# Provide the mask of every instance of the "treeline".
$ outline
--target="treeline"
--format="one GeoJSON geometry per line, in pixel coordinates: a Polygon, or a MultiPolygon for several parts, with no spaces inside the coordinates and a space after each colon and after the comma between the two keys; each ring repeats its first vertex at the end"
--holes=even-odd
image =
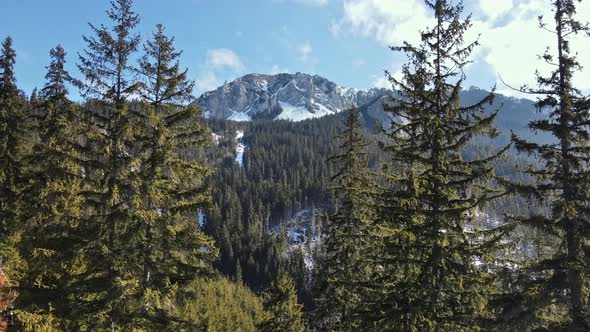
{"type": "Polygon", "coordinates": [[[72,77],[65,69],[65,51],[60,45],[52,49],[44,86],[28,98],[18,88],[14,71],[16,56],[10,36],[3,41],[0,56],[0,252],[1,274],[0,306],[8,318],[0,326],[11,331],[237,331],[272,330],[287,323],[294,332],[306,329],[291,277],[274,270],[275,282],[269,281],[268,294],[256,295],[240,283],[228,282],[213,267],[219,253],[213,240],[198,228],[198,211],[211,203],[211,188],[206,181],[210,171],[204,158],[205,147],[211,136],[197,107],[189,105],[194,84],[179,64],[181,52],[174,49],[174,38],[168,36],[161,24],[144,42],[134,31],[141,19],[132,9],[132,0],[114,0],[107,13],[112,25],[90,25],[91,34],[83,37],[86,47],[79,55],[77,65],[82,77],[72,77]],[[85,102],[76,103],[67,98],[72,85],[78,88],[85,102]]]}
{"type": "Polygon", "coordinates": [[[552,32],[551,48],[540,57],[553,69],[545,76],[537,74],[538,88],[523,87],[522,91],[538,97],[536,107],[547,116],[527,123],[530,129],[552,137],[544,142],[532,142],[513,134],[510,144],[464,156],[465,149],[478,137],[494,138],[499,133],[493,124],[499,112],[485,112],[484,106],[493,104],[493,92],[469,105],[460,103],[460,93],[465,77],[464,70],[478,41],[464,41],[464,34],[471,26],[470,18],[461,17],[463,5],[444,0],[424,1],[434,15],[434,25],[421,31],[421,43],[396,45],[391,50],[407,55],[407,62],[402,68],[402,78],[388,77],[399,96],[385,108],[392,120],[379,144],[383,158],[383,171],[373,172],[367,158],[367,140],[361,133],[358,113],[350,112],[340,136],[340,152],[331,159],[335,163],[336,209],[327,219],[320,258],[314,324],[318,330],[354,331],[590,331],[590,248],[588,147],[590,116],[590,98],[573,85],[572,79],[580,67],[570,43],[574,35],[590,33],[590,25],[575,19],[577,1],[557,0],[549,2],[554,15],[550,18],[539,17],[540,28],[552,32]],[[508,195],[518,195],[520,202],[541,207],[532,213],[507,213],[503,222],[480,225],[473,222],[486,206],[508,195]],[[498,166],[512,148],[538,162],[519,166],[522,176],[510,178],[498,166]],[[528,229],[535,247],[532,255],[519,256],[521,229],[528,229]]]}
{"type": "MultiPolygon", "coordinates": [[[[294,239],[287,238],[285,223],[304,210],[315,211],[316,221],[321,226],[320,214],[334,212],[335,202],[333,177],[335,165],[327,160],[339,152],[337,136],[348,115],[344,113],[299,122],[277,121],[258,121],[243,123],[209,118],[208,123],[218,142],[207,149],[207,155],[213,169],[210,179],[212,190],[212,203],[206,211],[203,230],[214,238],[220,253],[216,265],[223,274],[235,280],[242,280],[253,289],[258,291],[266,289],[274,278],[277,270],[289,270],[296,281],[299,297],[308,311],[314,308],[313,293],[313,272],[303,267],[302,258],[315,259],[310,251],[303,253],[296,249],[291,255],[284,255],[292,246],[294,239]],[[246,148],[242,167],[235,161],[236,131],[243,131],[246,148]]],[[[480,216],[470,222],[485,224],[494,220],[501,220],[504,213],[521,214],[545,210],[541,204],[527,202],[525,198],[515,195],[506,195],[480,207],[480,216]]],[[[365,148],[368,170],[372,173],[379,172],[387,158],[377,143],[388,139],[383,133],[375,130],[377,121],[361,111],[359,132],[367,142],[365,148]]],[[[534,163],[533,159],[511,150],[505,152],[505,157],[494,165],[497,174],[518,182],[531,182],[530,178],[516,171],[514,165],[534,163]]],[[[462,158],[469,159],[484,156],[500,148],[503,141],[484,138],[473,138],[461,151],[462,158]]],[[[520,227],[514,236],[524,237],[522,246],[529,246],[532,230],[520,227]]],[[[534,251],[534,248],[523,248],[523,251],[534,251]]]]}
{"type": "Polygon", "coordinates": [[[385,108],[391,120],[381,129],[362,110],[296,123],[282,121],[239,123],[202,118],[201,110],[190,104],[193,84],[179,64],[180,53],[161,25],[144,43],[134,31],[140,20],[129,0],[115,0],[107,13],[112,26],[93,26],[77,64],[82,77],[72,77],[65,69],[65,49],[53,48],[44,86],[27,97],[17,86],[14,73],[16,57],[10,36],[3,41],[0,61],[0,309],[11,313],[5,327],[23,331],[250,331],[471,331],[483,330],[590,331],[589,292],[588,155],[590,99],[573,86],[572,79],[579,66],[569,45],[573,35],[588,32],[588,26],[575,20],[575,0],[552,1],[554,25],[541,21],[542,29],[553,29],[557,54],[547,53],[543,58],[556,70],[537,78],[540,87],[522,89],[539,97],[537,107],[549,116],[528,123],[531,129],[546,135],[535,143],[514,135],[509,142],[498,138],[494,124],[500,110],[488,111],[494,100],[493,92],[463,104],[460,99],[465,67],[477,42],[465,43],[462,36],[472,24],[461,17],[463,6],[445,0],[425,1],[435,16],[435,25],[422,33],[422,43],[391,48],[408,56],[401,80],[389,77],[396,94],[385,108]],[[283,223],[304,209],[312,210],[310,223],[322,230],[320,240],[304,248],[292,244],[283,223]],[[245,130],[243,167],[235,162],[236,130],[245,130]],[[67,98],[71,84],[78,88],[85,101],[76,104],[67,98]],[[199,228],[199,211],[204,211],[204,224],[199,228]]]}

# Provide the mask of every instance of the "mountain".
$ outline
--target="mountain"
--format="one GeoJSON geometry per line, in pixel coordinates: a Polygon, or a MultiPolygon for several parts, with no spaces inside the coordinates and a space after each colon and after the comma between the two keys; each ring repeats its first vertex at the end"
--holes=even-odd
{"type": "Polygon", "coordinates": [[[290,74],[284,73],[275,75],[251,74],[238,78],[212,91],[204,93],[195,101],[205,112],[207,117],[240,121],[247,121],[257,119],[282,119],[296,121],[338,113],[353,106],[359,107],[364,106],[380,110],[387,94],[387,90],[374,88],[366,90],[344,88],[320,76],[301,73],[290,74]]]}
{"type": "MultiPolygon", "coordinates": [[[[361,89],[345,88],[323,77],[301,73],[282,73],[277,75],[249,74],[226,83],[215,90],[204,93],[195,102],[205,111],[206,117],[210,118],[243,121],[262,119],[270,120],[279,119],[298,121],[335,114],[354,106],[366,117],[367,122],[387,124],[387,115],[383,110],[383,105],[387,100],[391,90],[381,88],[361,89]]],[[[495,124],[502,134],[503,140],[506,141],[512,131],[522,137],[540,142],[547,142],[551,138],[546,135],[536,135],[527,128],[528,122],[543,116],[537,112],[532,101],[497,94],[493,105],[485,105],[488,113],[500,108],[495,124]]],[[[462,91],[461,97],[463,105],[475,104],[490,92],[474,87],[462,91]]]]}

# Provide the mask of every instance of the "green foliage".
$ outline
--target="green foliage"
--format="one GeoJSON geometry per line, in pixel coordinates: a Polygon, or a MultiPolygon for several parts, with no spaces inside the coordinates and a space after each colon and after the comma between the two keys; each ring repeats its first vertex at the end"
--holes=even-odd
{"type": "Polygon", "coordinates": [[[7,37],[2,43],[2,49],[0,55],[0,260],[10,275],[18,279],[25,265],[19,256],[16,247],[20,237],[19,229],[21,221],[21,212],[20,197],[22,192],[23,180],[21,169],[22,163],[21,159],[23,148],[26,143],[23,139],[26,135],[25,124],[25,103],[18,90],[14,70],[14,66],[16,62],[16,53],[13,46],[11,37],[7,37]]]}
{"type": "Polygon", "coordinates": [[[317,319],[324,322],[330,330],[347,331],[355,331],[359,329],[362,312],[363,293],[360,285],[369,281],[370,271],[373,267],[369,258],[371,248],[379,240],[374,237],[374,208],[373,199],[376,185],[370,175],[366,150],[367,145],[361,133],[361,124],[357,110],[352,108],[348,113],[343,128],[337,137],[341,143],[338,154],[330,158],[335,165],[336,173],[332,178],[335,183],[336,201],[336,212],[326,219],[322,241],[322,250],[324,257],[321,257],[320,273],[319,288],[317,319]]]}
{"type": "Polygon", "coordinates": [[[259,331],[264,332],[282,331],[289,332],[302,332],[307,331],[307,325],[304,319],[302,309],[302,305],[298,304],[297,297],[293,280],[286,274],[282,274],[273,284],[272,289],[266,294],[264,302],[264,307],[267,312],[267,316],[263,322],[259,325],[259,331]]]}
{"type": "Polygon", "coordinates": [[[580,67],[570,43],[574,34],[590,34],[590,25],[576,20],[576,1],[559,0],[552,2],[554,24],[549,25],[540,17],[540,28],[553,32],[557,46],[554,51],[547,49],[542,57],[545,62],[556,67],[546,76],[537,73],[538,88],[523,87],[523,91],[539,96],[536,105],[539,111],[549,113],[546,118],[529,122],[529,126],[533,131],[548,134],[554,137],[553,141],[544,144],[524,139],[515,135],[513,139],[518,150],[535,157],[541,166],[532,165],[522,170],[537,181],[530,183],[513,183],[508,186],[531,201],[550,205],[550,213],[511,217],[517,221],[538,231],[540,239],[549,239],[545,245],[541,245],[536,259],[526,263],[518,273],[511,273],[511,288],[506,290],[504,320],[511,326],[517,324],[523,329],[546,328],[585,331],[590,329],[590,262],[588,258],[590,239],[590,228],[588,211],[590,180],[587,161],[590,153],[588,124],[590,120],[590,99],[573,86],[572,81],[575,73],[580,67]]]}
{"type": "Polygon", "coordinates": [[[22,320],[33,328],[41,329],[45,319],[54,323],[57,317],[66,318],[76,305],[74,295],[65,296],[76,279],[85,258],[80,251],[84,242],[81,237],[85,229],[83,190],[81,172],[83,168],[82,154],[84,148],[80,140],[84,129],[80,121],[80,107],[68,100],[66,84],[71,78],[64,68],[65,60],[65,50],[59,46],[50,51],[51,63],[47,68],[46,83],[41,92],[40,98],[34,105],[35,131],[38,137],[33,141],[33,149],[23,158],[27,165],[22,169],[28,181],[22,199],[23,206],[35,208],[23,209],[24,231],[19,246],[20,253],[28,262],[28,273],[19,281],[23,290],[19,299],[19,307],[24,310],[22,320]]]}
{"type": "Polygon", "coordinates": [[[141,252],[143,243],[138,238],[143,234],[137,230],[143,223],[138,210],[131,199],[133,193],[140,190],[137,170],[140,160],[135,153],[136,129],[131,115],[134,110],[127,101],[128,96],[138,91],[139,86],[129,61],[136,52],[140,37],[132,32],[139,22],[139,17],[132,11],[132,0],[117,0],[112,2],[107,14],[113,23],[111,27],[89,25],[96,36],[84,37],[87,47],[79,58],[78,67],[84,78],[76,83],[84,97],[96,99],[97,111],[86,110],[85,118],[91,125],[85,136],[87,148],[83,157],[87,166],[84,170],[84,195],[88,208],[86,212],[87,238],[80,251],[86,258],[78,279],[73,281],[70,294],[78,294],[76,307],[70,314],[88,329],[120,329],[133,321],[141,310],[142,304],[135,300],[141,292],[140,282],[143,263],[141,252]]]}
{"type": "MultiPolygon", "coordinates": [[[[213,237],[221,252],[217,266],[222,273],[236,279],[239,269],[245,283],[257,291],[261,291],[269,287],[279,272],[286,270],[287,261],[284,256],[288,243],[288,237],[280,232],[280,225],[301,210],[315,205],[322,209],[331,206],[332,195],[328,190],[332,166],[325,160],[336,151],[336,145],[331,136],[337,133],[339,115],[315,120],[295,123],[283,121],[257,122],[238,125],[228,121],[211,120],[210,125],[215,133],[221,136],[218,143],[210,148],[208,154],[215,170],[211,177],[211,186],[213,190],[213,203],[206,213],[204,231],[213,237]],[[234,158],[236,130],[244,130],[244,141],[246,148],[242,167],[235,163],[234,158]]],[[[303,289],[298,289],[303,296],[303,289]]]]}
{"type": "Polygon", "coordinates": [[[14,312],[18,319],[17,328],[24,332],[59,332],[63,330],[58,323],[55,317],[50,314],[44,313],[32,313],[28,311],[18,310],[14,312]]]}
{"type": "Polygon", "coordinates": [[[422,33],[422,43],[416,46],[406,43],[391,50],[406,53],[409,62],[402,67],[403,79],[388,76],[392,84],[399,93],[385,109],[391,114],[391,124],[381,145],[388,158],[382,180],[382,192],[378,200],[378,219],[383,246],[375,252],[379,269],[372,275],[368,295],[374,301],[366,309],[367,329],[414,331],[474,331],[486,326],[491,312],[486,310],[487,302],[495,291],[494,276],[488,269],[475,264],[475,259],[490,264],[495,263],[494,253],[499,241],[508,228],[483,230],[468,224],[475,212],[483,209],[485,203],[503,195],[501,191],[493,188],[495,163],[507,148],[493,151],[487,156],[464,159],[463,154],[469,142],[476,136],[495,137],[496,131],[492,124],[498,112],[486,113],[483,106],[492,103],[495,96],[491,93],[472,105],[460,105],[460,92],[464,77],[462,70],[477,42],[464,44],[463,35],[471,25],[470,19],[461,19],[462,5],[443,0],[426,1],[426,6],[434,12],[435,25],[422,33]]]}
{"type": "Polygon", "coordinates": [[[137,119],[133,119],[137,138],[141,145],[138,161],[139,169],[137,183],[140,189],[131,197],[132,205],[136,211],[135,218],[139,223],[134,232],[138,236],[138,256],[142,257],[141,299],[145,304],[141,316],[157,321],[158,313],[150,311],[149,295],[154,294],[165,297],[171,285],[182,288],[199,276],[210,272],[211,262],[217,255],[212,240],[197,229],[197,210],[210,202],[210,193],[205,183],[205,177],[208,171],[201,163],[181,157],[181,151],[185,146],[198,147],[207,141],[208,131],[200,122],[201,111],[193,106],[184,106],[177,103],[190,99],[193,82],[186,80],[186,71],[180,73],[178,59],[180,52],[175,52],[171,39],[165,36],[163,27],[158,25],[158,31],[145,47],[146,55],[140,60],[140,70],[144,75],[141,112],[137,119]]]}
{"type": "Polygon", "coordinates": [[[178,296],[178,316],[186,321],[186,331],[208,331],[213,332],[236,331],[257,331],[256,327],[263,319],[265,315],[261,300],[246,287],[238,283],[231,282],[223,278],[218,280],[199,279],[193,282],[182,292],[178,296]]]}
{"type": "Polygon", "coordinates": [[[134,67],[130,64],[131,56],[136,52],[140,42],[140,36],[132,33],[140,21],[139,16],[132,10],[133,0],[113,0],[107,14],[113,24],[110,28],[104,25],[97,27],[89,22],[89,25],[95,36],[82,37],[88,46],[80,56],[78,67],[85,80],[76,82],[83,96],[89,98],[96,98],[105,103],[109,103],[115,110],[107,110],[107,117],[116,119],[122,115],[124,103],[128,97],[138,91],[139,85],[134,78],[133,71],[134,67]]]}
{"type": "Polygon", "coordinates": [[[180,74],[176,51],[160,26],[154,40],[146,46],[146,55],[140,63],[145,82],[134,81],[136,71],[128,64],[140,40],[131,33],[140,18],[131,10],[132,0],[112,1],[108,14],[114,23],[112,29],[92,27],[97,36],[85,39],[89,46],[78,64],[85,80],[75,82],[88,99],[83,108],[68,101],[65,83],[71,80],[64,68],[65,52],[60,46],[51,51],[52,62],[48,68],[47,82],[35,107],[38,137],[26,163],[27,191],[23,204],[28,207],[26,230],[19,247],[30,265],[28,273],[22,280],[25,290],[19,300],[23,318],[35,330],[50,323],[64,330],[123,330],[148,331],[166,329],[175,319],[174,295],[201,275],[210,273],[212,260],[217,256],[212,240],[199,231],[196,223],[197,211],[209,202],[210,194],[204,180],[208,171],[205,166],[182,156],[184,149],[200,147],[207,140],[208,131],[199,121],[201,113],[196,107],[176,104],[187,99],[192,82],[186,80],[186,72],[180,74]],[[145,102],[128,102],[127,97],[140,91],[145,102]],[[154,68],[158,73],[155,77],[150,68],[154,68]]]}

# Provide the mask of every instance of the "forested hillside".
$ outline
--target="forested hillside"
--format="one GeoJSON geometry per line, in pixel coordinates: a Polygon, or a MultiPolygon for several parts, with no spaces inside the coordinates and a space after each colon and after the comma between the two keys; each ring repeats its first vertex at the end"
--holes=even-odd
{"type": "Polygon", "coordinates": [[[459,1],[424,1],[434,21],[422,30],[420,41],[390,47],[407,59],[394,76],[385,72],[392,89],[346,90],[321,77],[304,74],[248,75],[197,99],[183,55],[164,26],[158,23],[150,34],[139,36],[141,20],[132,0],[112,0],[103,24],[90,23],[78,56],[76,73],[67,71],[67,50],[59,44],[50,50],[44,83],[29,94],[19,88],[14,67],[19,59],[11,36],[5,37],[0,54],[0,331],[462,331],[590,331],[590,189],[590,98],[573,84],[579,65],[570,43],[572,36],[590,33],[590,24],[576,21],[576,0],[557,0],[546,3],[555,16],[539,19],[541,30],[551,30],[546,43],[557,45],[540,58],[554,70],[547,76],[537,73],[538,86],[519,89],[537,101],[513,98],[465,85],[465,71],[479,42],[466,38],[473,24],[459,1]],[[217,117],[199,108],[195,100],[216,108],[217,117]],[[251,111],[254,101],[258,115],[225,107],[234,104],[251,111]]]}

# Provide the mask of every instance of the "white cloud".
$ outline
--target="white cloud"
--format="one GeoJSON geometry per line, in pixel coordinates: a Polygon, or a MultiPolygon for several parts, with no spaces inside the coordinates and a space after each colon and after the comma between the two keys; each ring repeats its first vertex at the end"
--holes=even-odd
{"type": "Polygon", "coordinates": [[[382,75],[373,75],[372,77],[372,81],[371,86],[375,88],[382,88],[391,89],[391,84],[385,74],[380,74],[382,75]]]}
{"type": "Polygon", "coordinates": [[[309,42],[305,42],[297,48],[297,52],[299,56],[299,60],[302,62],[307,64],[314,61],[313,54],[313,49],[310,43],[309,42]]]}
{"type": "MultiPolygon", "coordinates": [[[[473,56],[475,68],[489,68],[489,73],[501,75],[504,80],[514,86],[519,87],[524,84],[535,86],[535,69],[545,73],[550,68],[536,57],[548,47],[556,43],[553,35],[538,28],[536,17],[543,14],[549,24],[553,16],[549,2],[545,0],[473,0],[475,13],[472,28],[466,35],[466,43],[473,40],[481,33],[480,44],[473,56]]],[[[343,17],[333,21],[329,29],[336,38],[349,33],[374,39],[384,46],[398,45],[404,41],[416,44],[420,42],[419,31],[433,25],[433,16],[430,10],[426,9],[421,0],[403,0],[393,1],[371,0],[343,0],[343,17]]],[[[583,72],[575,74],[574,83],[583,90],[590,91],[590,38],[579,36],[572,41],[572,48],[578,52],[578,60],[585,68],[583,72]]],[[[577,3],[577,18],[582,21],[590,21],[590,1],[577,3]]],[[[515,94],[498,81],[499,92],[515,94]]],[[[496,82],[480,82],[488,87],[496,82]]],[[[400,66],[388,68],[395,72],[400,66]]],[[[380,77],[377,83],[383,83],[380,77]]]]}
{"type": "MultiPolygon", "coordinates": [[[[372,81],[371,86],[377,88],[381,88],[392,89],[392,84],[389,80],[388,75],[387,77],[385,73],[381,73],[381,74],[372,76],[372,81]]],[[[393,77],[398,80],[402,80],[403,76],[401,69],[392,73],[393,77]]]]}
{"type": "Polygon", "coordinates": [[[223,75],[227,77],[228,75],[235,76],[245,71],[245,67],[237,54],[233,50],[222,48],[220,49],[216,49],[208,50],[206,62],[201,66],[201,70],[199,75],[195,82],[195,92],[200,94],[207,91],[214,90],[222,84],[222,80],[219,76],[223,75]]]}
{"type": "Polygon", "coordinates": [[[238,55],[233,51],[229,49],[214,49],[208,51],[207,58],[207,64],[212,67],[228,67],[236,71],[240,71],[244,69],[244,67],[238,55]]]}
{"type": "Polygon", "coordinates": [[[494,20],[510,11],[514,5],[512,0],[479,0],[479,6],[482,11],[482,13],[491,19],[494,20]]]}
{"type": "Polygon", "coordinates": [[[378,0],[345,0],[343,4],[344,15],[340,20],[331,22],[330,30],[335,36],[339,36],[342,32],[347,31],[367,37],[372,37],[384,45],[389,46],[393,44],[399,44],[405,40],[412,42],[418,42],[421,34],[418,32],[431,22],[432,18],[428,14],[421,0],[385,1],[378,0]]]}
{"type": "MultiPolygon", "coordinates": [[[[474,29],[481,31],[481,43],[478,61],[483,61],[490,66],[504,81],[512,86],[517,87],[527,84],[533,87],[535,86],[535,71],[539,70],[542,74],[547,73],[553,68],[537,58],[547,47],[554,51],[555,35],[538,28],[536,16],[543,15],[550,28],[553,23],[553,14],[548,3],[543,0],[528,0],[510,9],[510,20],[499,26],[495,26],[493,22],[481,19],[474,22],[474,29]]],[[[578,36],[572,39],[572,49],[578,52],[578,59],[582,65],[586,67],[584,71],[574,74],[574,84],[585,90],[590,89],[590,38],[578,36]]],[[[578,19],[585,21],[590,21],[590,4],[582,3],[577,5],[578,19]]],[[[500,92],[508,94],[517,94],[498,80],[497,84],[500,92]]],[[[480,0],[481,3],[487,0],[480,0]]]]}

